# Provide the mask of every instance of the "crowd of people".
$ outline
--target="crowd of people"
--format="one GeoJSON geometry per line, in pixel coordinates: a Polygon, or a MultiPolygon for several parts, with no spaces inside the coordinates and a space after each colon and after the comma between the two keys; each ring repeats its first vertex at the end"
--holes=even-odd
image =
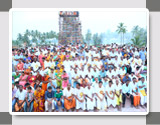
{"type": "Polygon", "coordinates": [[[132,45],[119,45],[114,43],[112,44],[102,45],[96,46],[84,44],[73,44],[71,43],[66,45],[37,46],[33,47],[15,48],[12,49],[12,112],[37,112],[74,111],[78,111],[82,110],[86,112],[87,111],[107,111],[110,107],[117,108],[117,111],[122,111],[122,108],[125,108],[127,98],[130,102],[130,106],[134,108],[140,108],[138,107],[147,108],[147,47],[138,48],[132,45]]]}

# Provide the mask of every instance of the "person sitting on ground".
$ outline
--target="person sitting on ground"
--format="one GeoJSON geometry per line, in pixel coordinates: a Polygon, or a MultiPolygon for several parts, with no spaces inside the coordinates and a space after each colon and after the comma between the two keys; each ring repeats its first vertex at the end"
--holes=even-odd
{"type": "Polygon", "coordinates": [[[68,83],[67,86],[67,88],[64,88],[63,92],[64,100],[64,106],[67,111],[71,109],[72,109],[73,112],[76,105],[76,102],[74,96],[74,90],[75,89],[71,88],[71,84],[68,83]]]}
{"type": "Polygon", "coordinates": [[[103,86],[102,87],[102,82],[100,81],[98,86],[95,88],[95,92],[97,97],[97,109],[100,110],[102,109],[103,110],[107,111],[107,105],[105,97],[105,90],[103,86]]]}
{"type": "Polygon", "coordinates": [[[144,109],[144,105],[148,104],[147,103],[147,84],[143,76],[140,81],[138,83],[138,91],[140,94],[140,98],[141,96],[140,101],[141,105],[144,109]]]}
{"type": "Polygon", "coordinates": [[[20,112],[24,111],[23,106],[24,108],[26,94],[26,90],[24,90],[22,85],[19,85],[19,90],[17,90],[15,98],[16,98],[15,110],[16,112],[20,112]]]}
{"type": "Polygon", "coordinates": [[[78,83],[77,82],[75,91],[76,105],[76,110],[78,113],[79,109],[82,109],[84,112],[86,108],[85,107],[85,97],[84,90],[81,86],[80,88],[80,83],[78,83]]]}
{"type": "Polygon", "coordinates": [[[45,109],[47,113],[49,111],[49,107],[50,105],[53,113],[54,111],[54,91],[53,91],[51,86],[50,85],[45,93],[45,109]]]}
{"type": "Polygon", "coordinates": [[[131,80],[127,80],[126,83],[123,84],[122,89],[122,97],[123,103],[123,107],[125,107],[125,103],[126,99],[127,98],[131,100],[131,107],[133,107],[133,95],[131,95],[131,89],[132,91],[130,84],[129,85],[130,81],[131,80]]]}
{"type": "Polygon", "coordinates": [[[138,92],[138,86],[137,79],[134,77],[131,83],[132,94],[134,98],[134,105],[137,109],[140,103],[140,94],[138,92]]]}
{"type": "Polygon", "coordinates": [[[34,97],[33,99],[34,94],[34,90],[33,92],[31,86],[30,86],[27,88],[28,90],[26,94],[26,98],[25,101],[26,99],[24,106],[24,112],[27,112],[27,108],[29,108],[29,112],[32,112],[33,110],[33,103],[34,97]]]}
{"type": "Polygon", "coordinates": [[[15,111],[15,106],[16,100],[15,96],[16,96],[17,89],[14,84],[13,82],[12,84],[12,112],[15,111]]]}
{"type": "Polygon", "coordinates": [[[57,113],[59,109],[58,106],[62,105],[60,106],[62,106],[62,111],[64,111],[64,105],[63,94],[62,89],[61,91],[59,86],[58,88],[57,86],[56,91],[54,94],[54,99],[55,101],[54,102],[57,113]]]}

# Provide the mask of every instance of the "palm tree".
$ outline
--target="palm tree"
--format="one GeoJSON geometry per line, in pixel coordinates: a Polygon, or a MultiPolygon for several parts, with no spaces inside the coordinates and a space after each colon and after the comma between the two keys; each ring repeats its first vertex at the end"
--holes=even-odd
{"type": "Polygon", "coordinates": [[[124,34],[125,34],[127,30],[126,31],[126,26],[123,25],[125,24],[121,22],[120,24],[119,22],[119,26],[118,24],[116,32],[121,35],[121,42],[122,44],[125,44],[123,43],[122,42],[124,42],[124,34]]]}
{"type": "Polygon", "coordinates": [[[124,43],[124,36],[127,31],[126,28],[123,28],[122,32],[123,40],[123,45],[124,43]]]}
{"type": "Polygon", "coordinates": [[[22,35],[19,33],[17,39],[17,40],[22,41],[23,39],[22,35]]]}
{"type": "Polygon", "coordinates": [[[28,37],[29,36],[31,35],[29,30],[27,29],[26,29],[25,33],[28,37]]]}
{"type": "Polygon", "coordinates": [[[141,40],[139,35],[137,36],[136,36],[132,39],[131,40],[134,46],[138,47],[142,47],[145,46],[145,43],[141,40]]]}
{"type": "Polygon", "coordinates": [[[134,26],[131,32],[132,32],[132,35],[135,36],[137,35],[140,29],[141,28],[137,25],[138,26],[134,26]]]}
{"type": "Polygon", "coordinates": [[[86,38],[85,38],[88,43],[88,45],[90,45],[90,41],[92,37],[92,35],[90,31],[91,30],[88,30],[86,36],[86,38]]]}
{"type": "Polygon", "coordinates": [[[28,46],[30,45],[30,41],[28,35],[26,34],[24,34],[23,39],[23,41],[27,43],[27,47],[28,46]]]}
{"type": "Polygon", "coordinates": [[[95,46],[97,46],[99,38],[98,37],[98,33],[97,33],[93,35],[93,41],[95,46]]]}

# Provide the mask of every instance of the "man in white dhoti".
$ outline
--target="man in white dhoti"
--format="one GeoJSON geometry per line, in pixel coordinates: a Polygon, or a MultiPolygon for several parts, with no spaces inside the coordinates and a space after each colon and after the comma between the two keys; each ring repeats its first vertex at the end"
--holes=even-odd
{"type": "Polygon", "coordinates": [[[145,80],[143,76],[141,79],[141,81],[139,81],[138,86],[138,91],[140,94],[140,102],[142,107],[144,107],[144,106],[147,102],[147,93],[146,95],[147,89],[147,82],[146,84],[145,80]]]}
{"type": "Polygon", "coordinates": [[[75,90],[76,104],[76,110],[78,113],[79,109],[82,109],[84,112],[86,108],[85,107],[85,97],[84,88],[80,87],[80,83],[77,83],[76,86],[75,90]]]}
{"type": "Polygon", "coordinates": [[[115,88],[112,82],[113,81],[109,81],[109,83],[106,87],[105,89],[107,98],[107,102],[108,106],[107,104],[108,108],[111,106],[116,107],[116,101],[115,92],[115,88]]]}
{"type": "Polygon", "coordinates": [[[94,110],[95,104],[94,92],[94,88],[90,86],[92,85],[90,84],[89,83],[85,89],[85,93],[87,102],[86,101],[87,109],[88,110],[94,110]]]}
{"type": "Polygon", "coordinates": [[[102,87],[102,83],[100,80],[99,84],[95,90],[95,91],[97,98],[97,109],[100,110],[106,110],[107,112],[107,104],[105,98],[105,90],[103,86],[102,87]]]}

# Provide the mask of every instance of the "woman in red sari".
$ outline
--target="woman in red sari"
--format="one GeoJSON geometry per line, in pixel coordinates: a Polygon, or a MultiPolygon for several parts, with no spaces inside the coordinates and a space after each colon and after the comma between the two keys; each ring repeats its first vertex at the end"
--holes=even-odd
{"type": "Polygon", "coordinates": [[[32,73],[31,71],[27,79],[31,86],[34,87],[35,82],[36,78],[36,76],[33,76],[32,73]]]}
{"type": "Polygon", "coordinates": [[[34,109],[34,112],[44,112],[44,100],[45,102],[44,98],[45,94],[44,90],[41,89],[41,86],[38,85],[34,93],[34,101],[33,105],[34,109]]]}

